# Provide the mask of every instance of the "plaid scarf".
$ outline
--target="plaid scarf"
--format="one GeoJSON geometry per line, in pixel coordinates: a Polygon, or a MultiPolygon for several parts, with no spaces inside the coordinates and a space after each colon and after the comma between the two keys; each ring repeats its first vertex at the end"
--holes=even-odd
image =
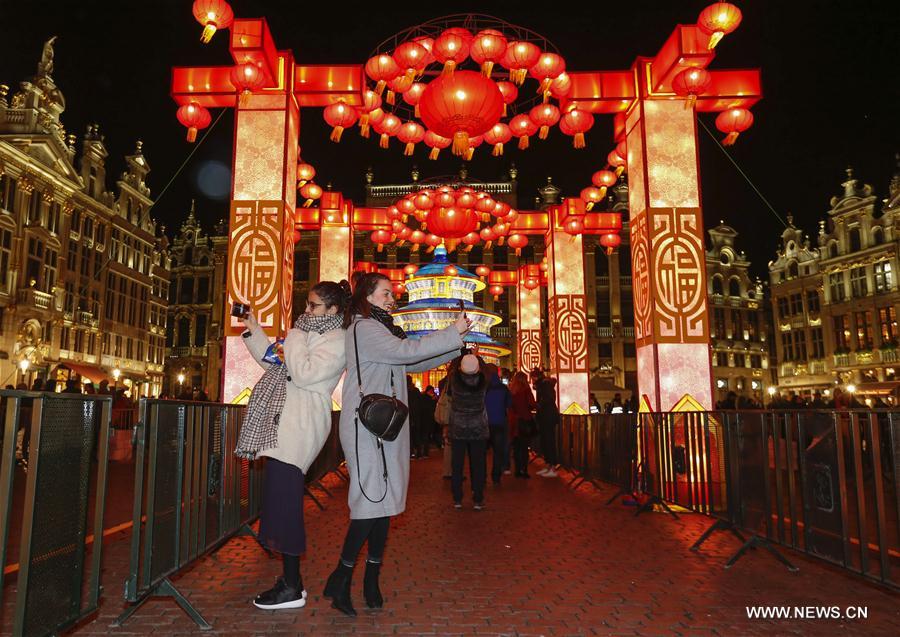
{"type": "MultiPolygon", "coordinates": [[[[260,451],[277,447],[277,436],[280,417],[285,403],[287,378],[288,373],[286,364],[271,365],[266,371],[254,387],[250,397],[235,454],[239,457],[251,460],[256,459],[260,451]]],[[[295,322],[294,328],[307,332],[315,332],[321,335],[329,331],[342,328],[343,315],[332,315],[316,316],[301,314],[295,322]]]]}
{"type": "Polygon", "coordinates": [[[403,329],[399,326],[395,325],[393,318],[389,312],[377,306],[372,305],[370,314],[371,318],[375,319],[385,326],[395,337],[406,340],[407,336],[403,329]]]}

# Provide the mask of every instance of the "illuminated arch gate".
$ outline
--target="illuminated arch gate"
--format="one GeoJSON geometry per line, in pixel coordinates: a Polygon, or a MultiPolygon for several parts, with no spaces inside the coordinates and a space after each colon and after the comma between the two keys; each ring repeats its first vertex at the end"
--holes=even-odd
{"type": "MultiPolygon", "coordinates": [[[[567,100],[590,112],[613,114],[616,142],[626,139],[639,385],[646,409],[712,408],[712,383],[705,287],[695,111],[720,111],[733,107],[750,108],[761,96],[758,70],[710,71],[712,82],[691,108],[671,91],[672,79],[685,68],[708,66],[715,54],[706,48],[710,38],[693,25],[678,25],[654,58],[637,58],[630,70],[570,73],[573,87],[567,100]]],[[[195,101],[206,107],[236,108],[226,316],[235,298],[253,304],[269,335],[284,334],[290,319],[294,228],[320,231],[321,278],[339,280],[351,272],[353,230],[390,229],[390,222],[383,210],[356,208],[337,193],[324,193],[318,209],[297,209],[295,186],[301,107],[322,107],[339,99],[359,106],[364,81],[362,65],[297,65],[290,51],[277,51],[265,19],[236,19],[230,29],[230,50],[235,63],[252,61],[262,70],[262,87],[239,101],[229,77],[231,67],[173,68],[172,95],[180,105],[195,101]]],[[[561,230],[569,216],[581,216],[588,231],[598,220],[585,212],[580,200],[568,200],[546,212],[522,212],[512,231],[545,237],[549,257],[548,284],[551,368],[560,380],[560,407],[567,412],[588,411],[587,319],[582,239],[573,240],[561,230]]],[[[241,324],[229,317],[225,327],[224,399],[234,400],[254,384],[260,373],[240,341],[241,324]]],[[[519,351],[533,352],[534,330],[521,330],[519,351]]],[[[533,311],[534,303],[528,303],[523,316],[533,311]]]]}

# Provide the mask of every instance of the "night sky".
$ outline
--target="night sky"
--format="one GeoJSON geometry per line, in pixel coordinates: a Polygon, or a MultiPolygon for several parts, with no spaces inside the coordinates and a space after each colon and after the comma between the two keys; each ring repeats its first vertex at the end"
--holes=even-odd
{"type": "MultiPolygon", "coordinates": [[[[764,99],[753,108],[756,123],[729,151],[782,218],[792,212],[795,223],[813,236],[833,194],[838,194],[847,164],[883,198],[895,166],[894,153],[900,150],[900,46],[900,12],[895,1],[813,2],[737,1],[744,14],[743,25],[720,44],[711,69],[762,67],[764,99]]],[[[123,156],[133,151],[135,139],[144,140],[144,152],[152,168],[148,182],[156,198],[190,151],[169,94],[170,66],[230,64],[226,37],[219,33],[208,46],[199,43],[200,26],[192,19],[190,0],[108,2],[66,0],[52,3],[6,0],[2,9],[0,80],[16,90],[18,82],[34,74],[44,40],[57,34],[54,79],[66,97],[68,107],[62,118],[68,130],[81,136],[87,123],[98,122],[111,154],[108,165],[109,185],[124,170],[123,156]]],[[[300,63],[364,63],[378,43],[411,26],[446,14],[470,11],[490,14],[539,32],[558,47],[570,71],[627,69],[636,55],[653,56],[677,23],[694,23],[706,1],[532,2],[372,2],[361,4],[332,0],[315,8],[313,2],[233,0],[238,17],[267,17],[278,48],[291,48],[300,63]]],[[[396,139],[387,153],[350,130],[338,146],[330,142],[320,109],[305,109],[301,115],[303,157],[318,168],[317,183],[332,185],[357,201],[362,200],[365,166],[373,165],[377,183],[407,181],[413,162],[425,178],[457,172],[460,161],[445,151],[440,162],[429,162],[422,144],[413,158],[404,158],[396,139]]],[[[568,196],[577,196],[612,147],[612,116],[600,116],[587,137],[587,149],[572,150],[571,139],[554,128],[549,140],[522,152],[509,143],[505,156],[497,160],[482,146],[470,168],[470,177],[488,180],[502,177],[513,160],[519,169],[520,207],[526,209],[549,174],[568,196]]],[[[747,251],[756,274],[763,275],[783,226],[700,127],[700,149],[703,205],[707,228],[723,220],[740,232],[738,247],[747,251]]],[[[154,216],[172,230],[182,222],[193,196],[201,220],[208,225],[226,215],[233,121],[229,110],[155,207],[154,216]]],[[[719,138],[712,113],[700,117],[719,138]]]]}

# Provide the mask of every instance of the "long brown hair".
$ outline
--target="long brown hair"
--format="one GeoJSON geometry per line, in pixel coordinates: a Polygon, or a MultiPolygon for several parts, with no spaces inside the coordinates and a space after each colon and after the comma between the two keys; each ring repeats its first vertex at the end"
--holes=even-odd
{"type": "Polygon", "coordinates": [[[376,272],[365,273],[359,272],[354,272],[352,277],[353,289],[353,293],[344,314],[344,329],[348,328],[352,323],[354,315],[360,315],[367,319],[371,314],[371,305],[366,298],[374,293],[380,281],[384,280],[390,282],[390,280],[386,275],[376,272]]]}
{"type": "Polygon", "coordinates": [[[528,384],[528,377],[523,371],[517,371],[513,376],[508,387],[511,393],[516,394],[521,392],[524,390],[530,392],[531,391],[528,384]]]}

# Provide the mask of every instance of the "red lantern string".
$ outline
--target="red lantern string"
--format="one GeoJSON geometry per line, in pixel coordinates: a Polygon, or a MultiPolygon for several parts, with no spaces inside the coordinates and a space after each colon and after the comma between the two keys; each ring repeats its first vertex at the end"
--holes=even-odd
{"type": "Polygon", "coordinates": [[[226,29],[232,25],[234,18],[233,8],[224,0],[195,0],[192,7],[192,11],[195,18],[204,27],[201,37],[201,42],[208,43],[218,29],[226,29]]]}
{"type": "Polygon", "coordinates": [[[358,117],[358,113],[356,109],[348,105],[343,100],[326,107],[323,112],[324,118],[329,125],[333,127],[332,133],[330,137],[331,141],[339,143],[344,129],[352,126],[356,121],[358,117]]]}
{"type": "Polygon", "coordinates": [[[519,139],[518,148],[525,151],[529,146],[529,137],[538,132],[539,128],[531,119],[527,114],[519,114],[512,118],[509,125],[513,135],[519,139]]]}
{"type": "Polygon", "coordinates": [[[494,64],[502,59],[506,51],[508,43],[504,36],[501,32],[491,29],[485,29],[476,34],[471,44],[470,50],[470,54],[473,60],[481,66],[481,70],[485,77],[490,78],[494,64]]]}
{"type": "Polygon", "coordinates": [[[752,114],[749,110],[742,108],[731,108],[717,115],[715,123],[717,128],[726,135],[722,142],[723,145],[728,146],[733,145],[737,139],[740,133],[745,131],[752,126],[754,119],[752,114]]]}

